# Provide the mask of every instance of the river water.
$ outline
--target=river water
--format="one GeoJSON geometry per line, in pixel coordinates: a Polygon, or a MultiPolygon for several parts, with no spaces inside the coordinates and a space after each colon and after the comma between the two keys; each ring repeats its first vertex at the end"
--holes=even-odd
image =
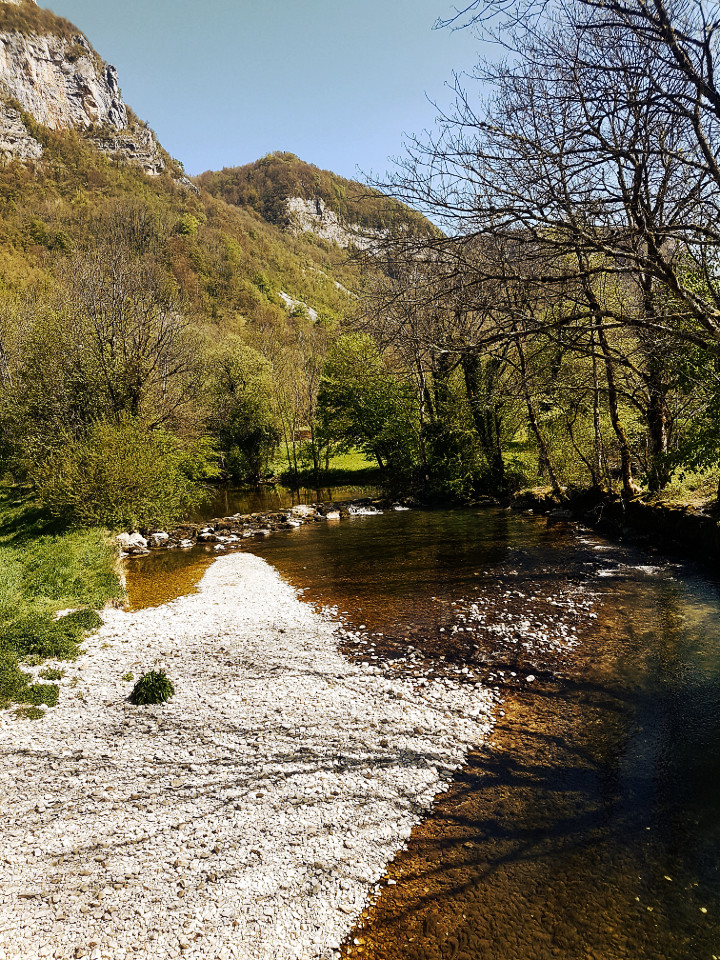
{"type": "MultiPolygon", "coordinates": [[[[249,549],[267,559],[313,603],[336,608],[346,627],[341,642],[347,655],[413,674],[481,677],[505,699],[492,742],[478,749],[390,867],[387,884],[344,946],[344,957],[467,960],[717,960],[720,956],[720,587],[708,573],[607,542],[573,524],[486,508],[480,511],[398,512],[306,526],[253,542],[249,549]]],[[[187,590],[213,557],[197,549],[189,555],[167,554],[136,562],[129,585],[141,602],[187,590]]]]}

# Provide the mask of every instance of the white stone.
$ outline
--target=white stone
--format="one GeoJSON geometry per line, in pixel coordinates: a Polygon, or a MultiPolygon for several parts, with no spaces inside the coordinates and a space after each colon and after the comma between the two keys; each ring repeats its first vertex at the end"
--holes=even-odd
{"type": "Polygon", "coordinates": [[[292,507],[292,513],[297,516],[304,517],[314,516],[316,512],[315,508],[305,504],[299,504],[292,507]]]}
{"type": "Polygon", "coordinates": [[[218,558],[209,568],[196,593],[160,607],[134,612],[104,610],[105,625],[85,643],[88,652],[71,666],[85,700],[76,700],[74,687],[62,687],[59,705],[35,723],[0,722],[0,776],[3,782],[3,856],[12,859],[0,890],[0,950],[13,960],[31,960],[46,940],[45,926],[50,920],[56,956],[72,957],[78,944],[101,956],[149,958],[230,956],[244,960],[321,958],[343,941],[373,894],[373,887],[466,754],[490,735],[495,694],[468,683],[429,681],[425,687],[348,661],[337,651],[337,620],[312,611],[266,562],[247,553],[218,558]],[[123,674],[138,676],[155,665],[162,665],[175,685],[176,695],[164,706],[132,707],[123,674]],[[389,746],[380,748],[375,735],[380,727],[389,746]],[[432,769],[415,758],[432,756],[432,769]]]}
{"type": "Polygon", "coordinates": [[[120,534],[115,538],[118,545],[121,549],[129,553],[139,550],[146,551],[148,542],[140,533],[136,532],[130,533],[125,532],[120,534]]]}

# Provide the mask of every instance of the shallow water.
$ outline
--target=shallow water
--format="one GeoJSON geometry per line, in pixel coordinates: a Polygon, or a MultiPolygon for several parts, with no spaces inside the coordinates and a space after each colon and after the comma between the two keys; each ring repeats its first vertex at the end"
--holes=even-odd
{"type": "Polygon", "coordinates": [[[720,953],[720,589],[711,576],[613,545],[568,524],[488,510],[396,513],[306,526],[250,544],[315,603],[337,607],[346,625],[341,644],[349,655],[417,676],[481,677],[506,697],[492,743],[478,750],[391,866],[387,884],[344,948],[345,957],[471,960],[576,960],[711,960],[720,953]]]}
{"type": "Polygon", "coordinates": [[[198,513],[190,518],[196,522],[218,517],[257,512],[281,510],[298,504],[348,500],[381,495],[380,487],[349,485],[331,487],[309,488],[304,487],[295,489],[278,484],[263,484],[256,487],[237,487],[227,486],[217,488],[198,513]]]}

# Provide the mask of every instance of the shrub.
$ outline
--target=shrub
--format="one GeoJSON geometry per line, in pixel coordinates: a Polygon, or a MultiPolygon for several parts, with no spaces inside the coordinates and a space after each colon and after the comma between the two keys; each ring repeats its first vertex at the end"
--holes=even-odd
{"type": "Polygon", "coordinates": [[[175,229],[177,234],[185,236],[195,237],[197,234],[199,226],[199,220],[191,214],[185,213],[178,220],[175,229]]]}
{"type": "Polygon", "coordinates": [[[159,704],[168,701],[174,694],[174,686],[163,670],[158,671],[152,670],[141,677],[135,684],[128,698],[132,704],[137,705],[159,704]]]}
{"type": "Polygon", "coordinates": [[[186,445],[173,435],[161,430],[153,430],[137,418],[123,416],[118,422],[98,421],[84,434],[75,438],[68,435],[64,444],[38,470],[34,480],[38,495],[44,506],[54,515],[78,524],[134,528],[156,525],[161,527],[171,524],[200,503],[206,494],[200,479],[212,473],[212,447],[206,440],[186,445]]]}

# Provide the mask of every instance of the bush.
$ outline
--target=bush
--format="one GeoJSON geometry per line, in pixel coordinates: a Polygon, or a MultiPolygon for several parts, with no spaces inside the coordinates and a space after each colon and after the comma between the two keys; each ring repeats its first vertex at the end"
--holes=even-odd
{"type": "Polygon", "coordinates": [[[153,670],[142,676],[135,684],[128,698],[132,704],[137,705],[159,704],[168,701],[174,694],[174,686],[163,670],[157,671],[153,670]]]}
{"type": "Polygon", "coordinates": [[[212,449],[207,440],[185,445],[176,437],[162,430],[153,430],[136,417],[124,416],[118,422],[98,421],[85,434],[75,438],[68,434],[65,444],[40,467],[33,478],[39,499],[51,514],[83,526],[100,525],[132,528],[169,525],[200,504],[206,494],[200,478],[213,474],[212,449]]]}

